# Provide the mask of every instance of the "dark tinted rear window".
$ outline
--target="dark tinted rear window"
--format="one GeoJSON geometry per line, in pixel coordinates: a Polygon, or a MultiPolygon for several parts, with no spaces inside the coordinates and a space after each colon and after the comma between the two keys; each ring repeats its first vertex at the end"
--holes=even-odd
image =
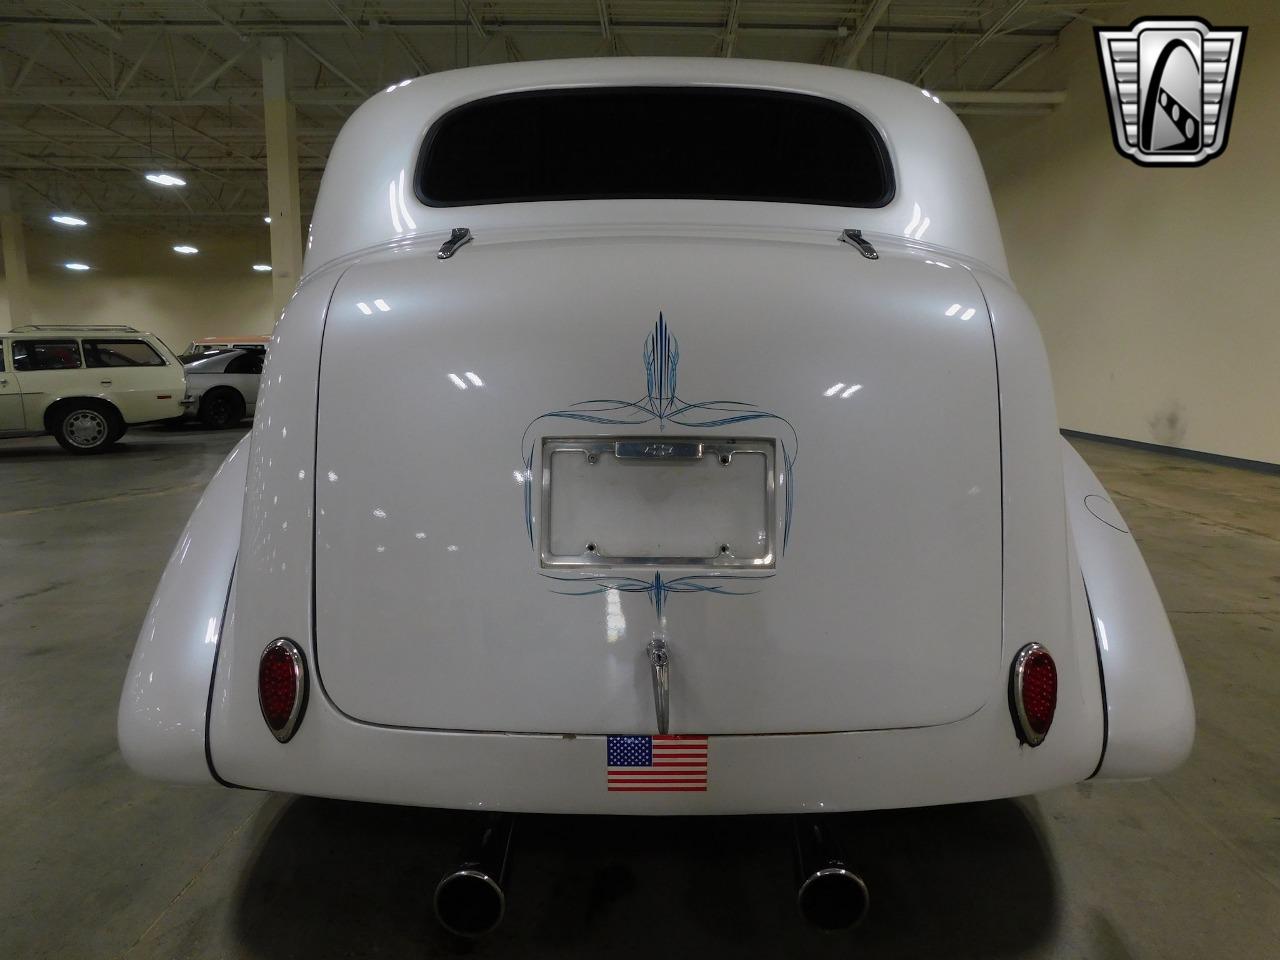
{"type": "Polygon", "coordinates": [[[893,180],[884,145],[873,125],[852,109],[821,97],[734,88],[645,87],[539,91],[501,96],[465,104],[442,117],[428,133],[419,166],[418,196],[432,206],[592,198],[702,198],[806,203],[858,207],[884,206],[893,196],[893,180]]]}

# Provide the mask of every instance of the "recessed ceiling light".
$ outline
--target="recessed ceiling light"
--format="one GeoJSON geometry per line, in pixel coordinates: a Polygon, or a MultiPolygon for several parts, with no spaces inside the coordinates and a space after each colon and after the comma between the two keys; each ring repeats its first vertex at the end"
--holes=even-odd
{"type": "Polygon", "coordinates": [[[264,223],[270,224],[272,222],[272,218],[269,216],[264,216],[263,219],[264,223]]]}
{"type": "Polygon", "coordinates": [[[149,181],[158,185],[169,187],[185,186],[187,181],[177,176],[162,172],[146,173],[145,178],[149,181]]]}
{"type": "Polygon", "coordinates": [[[252,267],[253,270],[257,272],[269,272],[273,269],[270,264],[254,264],[252,267]]]}
{"type": "Polygon", "coordinates": [[[199,253],[198,248],[188,245],[183,244],[181,245],[175,245],[172,249],[177,253],[185,255],[193,255],[199,253]]]}
{"type": "Polygon", "coordinates": [[[72,215],[64,214],[51,215],[51,221],[67,226],[76,227],[82,227],[87,225],[87,221],[81,218],[72,215]]]}
{"type": "Polygon", "coordinates": [[[79,272],[91,270],[90,266],[86,264],[78,262],[68,262],[63,265],[66,269],[79,272]]]}

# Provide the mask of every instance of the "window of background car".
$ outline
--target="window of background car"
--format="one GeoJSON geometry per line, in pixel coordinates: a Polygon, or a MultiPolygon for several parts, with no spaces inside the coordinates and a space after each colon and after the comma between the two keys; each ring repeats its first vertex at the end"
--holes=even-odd
{"type": "Polygon", "coordinates": [[[141,340],[113,339],[109,340],[83,340],[86,366],[91,368],[102,367],[163,366],[165,361],[150,344],[141,340]]]}
{"type": "Polygon", "coordinates": [[[430,206],[600,198],[723,199],[875,207],[888,203],[894,192],[892,172],[881,136],[867,119],[849,107],[823,97],[734,87],[630,87],[544,90],[498,96],[463,104],[438,120],[425,138],[417,179],[418,197],[430,206]]]}
{"type": "Polygon", "coordinates": [[[245,374],[260,375],[262,371],[264,354],[258,351],[251,351],[231,359],[226,365],[226,374],[245,374]]]}
{"type": "Polygon", "coordinates": [[[76,369],[82,367],[79,344],[74,340],[13,340],[12,344],[14,369],[19,372],[76,369]]]}

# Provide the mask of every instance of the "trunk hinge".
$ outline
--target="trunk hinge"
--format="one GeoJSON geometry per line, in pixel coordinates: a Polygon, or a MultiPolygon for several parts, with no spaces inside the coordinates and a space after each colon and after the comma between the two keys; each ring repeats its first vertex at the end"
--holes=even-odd
{"type": "Polygon", "coordinates": [[[863,257],[872,260],[879,259],[879,254],[871,243],[863,237],[862,231],[857,229],[844,229],[840,237],[841,241],[850,245],[859,250],[863,257]]]}
{"type": "Polygon", "coordinates": [[[465,227],[452,229],[450,237],[442,244],[437,254],[438,259],[443,260],[451,258],[459,248],[473,239],[471,231],[465,227]]]}

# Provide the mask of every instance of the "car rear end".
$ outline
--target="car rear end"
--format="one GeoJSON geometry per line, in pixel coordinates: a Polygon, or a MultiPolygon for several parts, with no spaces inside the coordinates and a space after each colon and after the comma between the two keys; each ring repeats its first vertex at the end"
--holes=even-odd
{"type": "Polygon", "coordinates": [[[253,443],[270,456],[251,458],[241,551],[210,729],[212,765],[230,783],[421,804],[603,812],[735,812],[899,806],[1020,793],[1089,776],[1101,753],[1101,711],[1090,625],[1060,526],[1050,564],[1005,578],[1003,507],[1000,397],[992,320],[970,272],[881,237],[874,262],[832,235],[733,234],[673,237],[478,239],[445,262],[432,244],[367,258],[345,272],[330,294],[298,297],[280,328],[294,350],[272,357],[253,443]],[[619,773],[608,744],[659,733],[648,646],[660,637],[669,652],[669,736],[710,738],[708,754],[688,757],[665,778],[619,773]],[[1056,653],[1057,714],[1045,743],[1029,748],[1009,708],[1014,656],[1033,641],[1056,653]],[[283,745],[262,717],[259,673],[266,646],[285,637],[297,652],[301,717],[283,745]],[[1011,585],[1044,599],[1031,617],[1005,598],[1011,585]],[[290,318],[306,309],[327,311],[320,325],[290,318]],[[318,392],[278,387],[311,377],[318,392]]]}

